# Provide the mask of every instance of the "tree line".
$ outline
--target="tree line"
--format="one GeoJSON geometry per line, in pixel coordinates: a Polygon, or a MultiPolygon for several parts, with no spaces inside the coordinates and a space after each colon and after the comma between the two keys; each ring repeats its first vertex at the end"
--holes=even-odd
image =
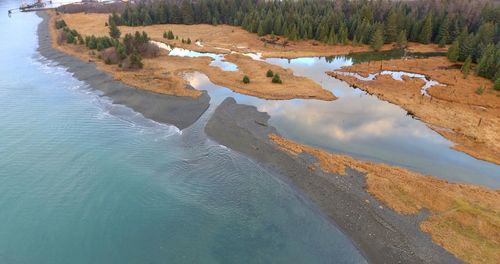
{"type": "MultiPolygon", "coordinates": [[[[486,52],[497,55],[499,48],[497,44],[500,37],[500,6],[491,0],[423,0],[417,1],[355,0],[276,0],[272,1],[260,0],[145,0],[127,6],[121,14],[113,14],[109,20],[118,25],[134,26],[171,23],[176,24],[224,24],[240,26],[250,32],[256,33],[261,36],[270,34],[284,36],[291,40],[311,39],[330,44],[369,44],[377,51],[386,43],[395,43],[403,49],[408,41],[426,44],[435,43],[443,47],[447,45],[458,46],[460,51],[456,60],[465,61],[469,55],[474,63],[493,64],[492,60],[481,59],[486,52]]],[[[497,58],[495,65],[477,73],[488,78],[497,79],[499,63],[497,58]]]]}

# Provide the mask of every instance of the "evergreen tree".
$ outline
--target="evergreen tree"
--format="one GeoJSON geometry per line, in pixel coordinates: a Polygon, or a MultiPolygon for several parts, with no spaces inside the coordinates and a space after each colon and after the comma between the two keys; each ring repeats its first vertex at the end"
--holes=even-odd
{"type": "Polygon", "coordinates": [[[462,66],[461,70],[463,74],[463,78],[466,79],[467,79],[470,69],[472,60],[471,55],[470,57],[469,55],[462,66]]]}
{"type": "Polygon", "coordinates": [[[264,26],[263,28],[263,23],[261,23],[263,22],[259,23],[257,31],[258,36],[262,36],[265,35],[264,26]]]}
{"type": "Polygon", "coordinates": [[[472,56],[474,49],[474,39],[472,33],[464,38],[460,38],[459,36],[459,39],[461,39],[460,43],[459,52],[459,56],[458,60],[463,61],[468,57],[472,56]]]}
{"type": "Polygon", "coordinates": [[[494,82],[494,87],[493,85],[494,90],[499,91],[500,91],[500,78],[497,78],[494,82]]]}
{"type": "Polygon", "coordinates": [[[182,20],[184,24],[192,24],[194,23],[193,12],[191,4],[189,0],[183,0],[181,6],[181,8],[182,20]]]}
{"type": "Polygon", "coordinates": [[[401,49],[405,49],[406,48],[408,43],[407,40],[406,34],[406,30],[402,30],[398,35],[397,40],[397,48],[401,49]]]}
{"type": "Polygon", "coordinates": [[[246,84],[250,83],[250,78],[246,75],[245,75],[242,80],[244,84],[245,83],[246,84]]]}
{"type": "Polygon", "coordinates": [[[276,73],[273,77],[272,79],[272,83],[274,83],[281,84],[282,82],[282,81],[279,74],[276,73]]]}
{"type": "Polygon", "coordinates": [[[116,24],[114,20],[111,20],[109,26],[109,33],[110,37],[116,39],[120,38],[121,33],[116,24]]]}
{"type": "Polygon", "coordinates": [[[485,49],[478,63],[476,70],[477,75],[490,79],[494,77],[496,68],[495,61],[495,47],[493,44],[489,44],[485,49]]]}
{"type": "Polygon", "coordinates": [[[274,74],[272,70],[269,69],[266,73],[266,77],[273,77],[274,74]]]}
{"type": "Polygon", "coordinates": [[[387,17],[385,24],[385,37],[387,42],[389,43],[393,42],[397,40],[397,17],[396,13],[392,10],[387,17]]]}
{"type": "Polygon", "coordinates": [[[420,32],[418,40],[420,40],[418,41],[425,44],[429,44],[431,42],[433,25],[432,24],[432,15],[430,14],[428,14],[425,19],[420,32]]]}
{"type": "Polygon", "coordinates": [[[459,44],[458,40],[455,40],[449,48],[447,54],[448,59],[453,62],[456,62],[459,58],[459,48],[460,44],[459,44]]]}
{"type": "Polygon", "coordinates": [[[342,23],[339,32],[339,42],[345,45],[348,43],[348,30],[345,24],[342,23]]]}
{"type": "Polygon", "coordinates": [[[438,34],[436,39],[439,44],[439,47],[443,47],[448,43],[449,35],[449,21],[447,17],[446,17],[441,24],[439,28],[438,34]]]}
{"type": "Polygon", "coordinates": [[[379,24],[375,26],[375,29],[372,35],[370,43],[373,50],[378,51],[381,49],[384,43],[383,30],[383,26],[380,24],[379,24]]]}

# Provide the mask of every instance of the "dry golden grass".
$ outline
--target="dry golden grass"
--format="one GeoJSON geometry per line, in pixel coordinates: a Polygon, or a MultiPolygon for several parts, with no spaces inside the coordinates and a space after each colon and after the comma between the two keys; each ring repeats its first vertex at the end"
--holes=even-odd
{"type": "Polygon", "coordinates": [[[500,101],[499,92],[492,89],[492,82],[487,79],[470,74],[465,80],[457,66],[450,62],[444,57],[433,57],[424,59],[400,59],[387,61],[358,64],[342,68],[341,71],[354,72],[365,75],[383,70],[403,71],[423,74],[447,86],[433,86],[428,91],[432,98],[420,96],[420,83],[407,78],[402,81],[393,80],[390,76],[381,76],[372,81],[361,81],[354,77],[333,73],[331,75],[376,95],[380,98],[401,106],[428,124],[439,133],[457,144],[454,148],[477,158],[500,164],[500,113],[500,101]],[[476,89],[481,86],[485,87],[484,93],[480,95],[476,94],[476,89]]]}
{"type": "MultiPolygon", "coordinates": [[[[231,51],[261,53],[265,57],[277,57],[292,58],[312,56],[324,56],[341,55],[350,53],[372,51],[368,45],[353,46],[349,45],[337,45],[333,46],[310,40],[308,41],[289,41],[287,46],[266,44],[256,34],[250,33],[239,27],[224,25],[220,25],[216,26],[204,24],[195,25],[167,24],[165,25],[154,25],[143,27],[135,27],[119,26],[122,34],[145,30],[154,40],[164,42],[192,50],[204,52],[227,53],[231,51]],[[179,40],[169,40],[163,39],[163,33],[168,30],[172,30],[174,34],[179,36],[179,40]],[[191,45],[181,43],[182,38],[186,39],[189,38],[193,41],[191,45]],[[203,47],[194,44],[195,40],[202,40],[203,47]]],[[[62,14],[62,18],[73,28],[85,35],[93,34],[98,35],[108,35],[108,29],[105,25],[108,19],[109,14],[91,14],[77,13],[75,14],[62,14]]],[[[410,43],[408,49],[414,51],[426,52],[435,51],[445,51],[445,49],[437,47],[437,45],[424,45],[416,43],[410,43]]],[[[387,44],[383,46],[382,50],[389,50],[393,48],[392,44],[387,44]]],[[[284,39],[282,38],[277,42],[282,43],[284,39]]]]}
{"type": "MultiPolygon", "coordinates": [[[[278,100],[300,98],[307,99],[311,98],[323,100],[334,100],[335,96],[329,91],[324,89],[318,84],[307,78],[295,76],[292,71],[260,61],[256,61],[247,56],[236,54],[228,54],[226,59],[238,66],[238,71],[232,72],[223,70],[217,67],[210,66],[211,59],[207,57],[190,58],[186,57],[168,57],[165,52],[159,57],[144,60],[144,69],[136,71],[125,71],[115,66],[106,65],[89,55],[85,47],[74,45],[55,46],[60,49],[70,54],[86,60],[91,59],[97,62],[99,68],[114,74],[114,78],[139,88],[175,95],[183,95],[198,96],[200,92],[185,89],[186,82],[181,78],[185,72],[198,71],[206,74],[213,83],[226,87],[236,92],[266,99],[274,99],[278,100]],[[266,78],[265,75],[268,69],[278,72],[284,84],[273,84],[270,78],[266,78]],[[249,75],[251,82],[244,85],[242,81],[244,75],[249,75]]],[[[99,36],[108,34],[108,29],[105,25],[108,14],[88,14],[78,13],[76,14],[61,14],[57,19],[64,19],[69,27],[75,29],[82,35],[94,35],[99,36]]],[[[144,27],[120,27],[122,35],[139,31],[146,31],[155,41],[164,41],[163,34],[167,27],[163,24],[144,27]]],[[[213,33],[201,30],[188,33],[203,32],[208,35],[225,35],[225,31],[213,33]]],[[[202,28],[225,28],[229,26],[216,27],[208,25],[198,25],[202,28]]],[[[192,44],[189,48],[198,47],[192,44]]],[[[176,32],[184,32],[180,30],[176,32]]]]}
{"type": "Polygon", "coordinates": [[[396,211],[403,214],[414,214],[425,208],[430,211],[430,216],[423,221],[420,226],[423,231],[429,233],[434,241],[464,261],[471,263],[497,263],[500,258],[500,191],[471,185],[451,183],[434,177],[420,174],[398,167],[377,163],[356,160],[349,156],[333,154],[326,151],[297,143],[274,134],[270,134],[269,139],[291,155],[297,155],[303,152],[311,154],[318,159],[318,166],[326,172],[345,175],[348,167],[366,174],[367,191],[396,211]]]}

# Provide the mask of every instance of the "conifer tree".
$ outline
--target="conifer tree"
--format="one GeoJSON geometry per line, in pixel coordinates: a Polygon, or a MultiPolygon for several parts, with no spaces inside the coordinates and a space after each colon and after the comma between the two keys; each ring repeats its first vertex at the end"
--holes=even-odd
{"type": "Polygon", "coordinates": [[[257,31],[257,33],[260,37],[261,36],[265,35],[264,26],[263,28],[263,23],[261,23],[263,22],[259,23],[257,31]]]}
{"type": "MultiPolygon", "coordinates": [[[[473,55],[472,54],[474,49],[474,41],[473,36],[471,33],[464,38],[460,42],[459,52],[459,56],[458,60],[463,61],[468,57],[473,55]]],[[[458,38],[461,39],[463,38],[458,38]]]]}
{"type": "Polygon", "coordinates": [[[428,44],[431,42],[432,34],[432,15],[430,14],[429,13],[426,17],[422,26],[422,28],[419,35],[419,42],[423,43],[424,44],[428,44]]]}
{"type": "Polygon", "coordinates": [[[407,47],[407,43],[406,30],[402,30],[398,35],[397,40],[397,47],[400,49],[405,49],[407,47]]]}
{"type": "Polygon", "coordinates": [[[471,55],[470,57],[469,55],[462,66],[461,70],[463,74],[463,78],[466,79],[467,79],[470,69],[472,60],[471,55]]]}
{"type": "Polygon", "coordinates": [[[456,62],[459,58],[459,44],[458,40],[455,40],[449,48],[447,54],[448,59],[453,62],[456,62]]]}
{"type": "Polygon", "coordinates": [[[493,44],[489,44],[485,49],[478,63],[476,70],[477,75],[487,78],[491,78],[490,79],[494,76],[496,68],[495,61],[495,47],[493,44]]]}
{"type": "Polygon", "coordinates": [[[436,39],[439,44],[439,47],[443,47],[448,43],[449,35],[449,21],[447,17],[445,17],[439,28],[438,34],[436,39]]]}
{"type": "Polygon", "coordinates": [[[385,36],[387,43],[390,43],[395,41],[398,39],[396,39],[398,35],[397,30],[397,17],[396,13],[392,10],[391,10],[388,15],[386,20],[385,27],[385,36]]]}
{"type": "Polygon", "coordinates": [[[493,85],[494,90],[499,91],[500,91],[500,78],[497,78],[494,82],[494,87],[493,85]]]}
{"type": "Polygon", "coordinates": [[[121,33],[116,24],[114,20],[110,20],[109,29],[110,30],[109,33],[110,37],[116,39],[120,38],[121,33]]]}
{"type": "Polygon", "coordinates": [[[375,29],[372,35],[371,39],[370,44],[373,49],[373,50],[378,51],[380,50],[384,43],[383,28],[384,27],[380,24],[376,25],[375,24],[375,29]]]}

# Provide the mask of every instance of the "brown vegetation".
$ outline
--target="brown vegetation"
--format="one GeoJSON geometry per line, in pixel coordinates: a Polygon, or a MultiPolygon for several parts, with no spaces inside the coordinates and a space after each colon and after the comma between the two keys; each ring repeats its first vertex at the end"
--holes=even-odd
{"type": "MultiPolygon", "coordinates": [[[[194,25],[170,24],[164,25],[157,25],[133,27],[121,26],[119,27],[123,34],[138,31],[146,31],[153,40],[164,42],[199,52],[229,53],[230,51],[260,53],[265,57],[276,57],[293,58],[311,56],[325,56],[342,55],[350,53],[372,51],[368,45],[360,45],[356,46],[348,45],[336,45],[334,46],[311,40],[303,41],[286,41],[286,46],[283,45],[285,39],[280,39],[273,45],[269,36],[265,37],[260,37],[239,27],[224,25],[220,25],[216,26],[204,24],[194,25]],[[163,38],[163,33],[168,30],[172,30],[174,34],[178,36],[179,40],[167,40],[163,38]],[[193,40],[192,44],[181,43],[183,38],[193,40]],[[202,46],[199,46],[194,43],[195,40],[201,40],[202,46]]],[[[109,14],[91,14],[77,13],[75,14],[62,14],[62,18],[70,25],[84,35],[94,34],[95,35],[108,35],[108,28],[104,26],[108,19],[109,14]]],[[[427,45],[415,43],[410,43],[408,49],[417,52],[444,51],[447,49],[440,48],[435,44],[427,45]]],[[[394,46],[390,44],[385,44],[381,50],[390,50],[394,46]]]]}
{"type": "Polygon", "coordinates": [[[431,235],[432,240],[463,260],[470,263],[495,263],[500,257],[500,191],[471,185],[452,183],[430,176],[420,174],[398,167],[378,163],[356,160],[349,156],[329,153],[320,149],[302,145],[271,133],[268,137],[284,151],[296,156],[303,152],[313,155],[317,160],[317,166],[325,172],[346,175],[346,168],[351,168],[366,175],[366,190],[371,194],[397,212],[404,214],[415,214],[423,209],[427,209],[430,215],[420,224],[420,228],[431,235]]]}
{"type": "MultiPolygon", "coordinates": [[[[210,66],[211,61],[210,57],[203,57],[193,58],[168,56],[164,50],[159,57],[143,59],[144,67],[141,71],[126,71],[115,65],[106,65],[91,55],[85,47],[76,45],[60,45],[56,47],[67,53],[78,57],[84,60],[91,60],[97,63],[99,68],[113,74],[114,78],[136,87],[171,95],[188,96],[198,96],[200,92],[184,88],[186,83],[182,76],[184,72],[198,71],[207,75],[214,84],[221,85],[240,93],[267,99],[275,99],[312,98],[324,100],[334,100],[335,96],[329,91],[324,89],[318,84],[307,78],[295,76],[291,70],[287,70],[261,61],[256,61],[246,56],[238,54],[227,54],[225,59],[239,66],[237,72],[224,71],[218,67],[210,66]],[[282,85],[274,84],[264,75],[268,69],[278,72],[284,81],[282,85]],[[245,86],[241,80],[245,74],[253,81],[245,86]]],[[[64,19],[69,27],[75,29],[83,35],[89,35],[104,36],[108,34],[109,28],[104,25],[108,15],[104,14],[65,14],[59,15],[58,19],[64,19]]],[[[140,31],[145,31],[153,40],[164,41],[163,34],[167,27],[163,25],[155,25],[146,27],[119,27],[123,35],[140,31]]],[[[187,48],[193,48],[197,45],[192,44],[187,48]]],[[[53,20],[58,16],[53,14],[53,20]]],[[[55,31],[55,27],[50,30],[55,31]]]]}
{"type": "Polygon", "coordinates": [[[447,86],[433,86],[427,91],[432,97],[423,97],[419,91],[424,82],[407,78],[402,81],[395,80],[388,76],[378,76],[374,81],[362,81],[354,77],[340,74],[333,72],[328,74],[347,82],[392,103],[399,105],[425,122],[439,133],[456,143],[454,148],[477,158],[500,164],[500,111],[500,101],[499,92],[491,89],[493,84],[490,80],[470,74],[466,80],[460,70],[460,65],[455,65],[442,56],[422,59],[402,59],[358,64],[342,68],[341,71],[357,73],[366,76],[370,73],[375,73],[382,70],[403,71],[423,74],[447,86]],[[487,88],[480,95],[475,91],[482,86],[487,88]]]}

